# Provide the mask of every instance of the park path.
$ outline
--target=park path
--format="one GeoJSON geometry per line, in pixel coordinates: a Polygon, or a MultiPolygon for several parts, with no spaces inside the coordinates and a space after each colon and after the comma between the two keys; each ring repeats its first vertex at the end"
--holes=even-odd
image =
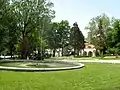
{"type": "Polygon", "coordinates": [[[76,62],[81,63],[82,62],[86,62],[99,63],[120,63],[120,60],[73,60],[65,59],[61,61],[73,62],[76,62]]]}

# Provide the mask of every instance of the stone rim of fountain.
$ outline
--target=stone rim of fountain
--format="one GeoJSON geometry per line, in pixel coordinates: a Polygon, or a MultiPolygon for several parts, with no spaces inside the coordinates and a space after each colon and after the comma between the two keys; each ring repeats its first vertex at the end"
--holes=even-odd
{"type": "MultiPolygon", "coordinates": [[[[53,68],[29,68],[17,67],[13,67],[9,66],[11,67],[4,66],[0,66],[0,70],[4,70],[17,71],[27,71],[25,72],[29,71],[28,72],[32,71],[30,72],[37,71],[54,71],[67,70],[78,69],[84,67],[84,64],[80,63],[75,63],[67,61],[60,60],[62,61],[58,60],[59,61],[55,60],[50,60],[52,61],[48,60],[50,61],[47,60],[47,62],[53,62],[60,63],[69,64],[73,64],[73,66],[71,67],[63,67],[55,68],[57,67],[53,68]]],[[[0,60],[0,62],[36,62],[33,60],[0,60]]]]}

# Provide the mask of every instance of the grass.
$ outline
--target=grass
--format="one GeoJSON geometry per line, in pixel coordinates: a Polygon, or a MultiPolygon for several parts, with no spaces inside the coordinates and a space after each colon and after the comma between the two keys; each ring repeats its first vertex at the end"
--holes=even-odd
{"type": "Polygon", "coordinates": [[[0,90],[120,90],[120,65],[118,64],[110,64],[92,63],[85,63],[85,67],[80,69],[74,70],[63,71],[41,72],[20,72],[4,71],[0,71],[0,90]]]}

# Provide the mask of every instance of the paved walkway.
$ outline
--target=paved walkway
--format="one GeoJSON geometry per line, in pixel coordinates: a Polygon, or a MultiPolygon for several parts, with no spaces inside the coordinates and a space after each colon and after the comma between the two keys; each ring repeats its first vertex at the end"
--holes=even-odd
{"type": "Polygon", "coordinates": [[[100,63],[120,63],[120,60],[64,60],[62,61],[75,62],[80,62],[78,63],[83,62],[87,62],[100,63]]]}

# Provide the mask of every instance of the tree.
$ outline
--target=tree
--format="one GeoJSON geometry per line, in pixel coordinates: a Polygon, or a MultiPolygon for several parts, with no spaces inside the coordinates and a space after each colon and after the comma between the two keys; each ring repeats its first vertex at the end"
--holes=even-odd
{"type": "Polygon", "coordinates": [[[63,55],[63,50],[65,46],[65,45],[69,43],[70,29],[69,22],[67,20],[63,20],[60,22],[54,22],[49,25],[49,29],[48,29],[46,34],[47,38],[46,40],[47,40],[48,47],[49,49],[53,49],[53,56],[55,56],[55,52],[57,48],[58,49],[62,48],[62,57],[63,55]]]}
{"type": "Polygon", "coordinates": [[[56,49],[60,47],[60,36],[58,32],[58,27],[59,23],[53,22],[55,23],[51,23],[50,27],[47,32],[47,36],[46,34],[47,38],[46,36],[48,47],[49,49],[53,49],[53,58],[55,55],[56,49]]]}
{"type": "Polygon", "coordinates": [[[76,53],[76,51],[78,56],[79,54],[80,49],[82,49],[84,48],[84,37],[82,33],[79,28],[77,23],[74,23],[72,29],[71,30],[70,41],[70,45],[73,46],[74,50],[74,56],[76,53]]]}
{"type": "Polygon", "coordinates": [[[0,3],[1,4],[0,7],[0,14],[1,12],[0,17],[0,28],[1,26],[0,31],[1,34],[0,43],[1,41],[0,46],[0,51],[4,51],[7,50],[8,52],[9,54],[10,52],[12,58],[12,53],[15,49],[14,45],[17,41],[17,37],[16,33],[17,35],[16,26],[16,21],[14,16],[11,11],[11,8],[9,0],[1,0],[0,3]]]}
{"type": "Polygon", "coordinates": [[[106,50],[107,46],[106,48],[106,36],[107,30],[108,30],[111,23],[110,24],[110,20],[108,16],[104,14],[101,15],[91,19],[91,22],[90,20],[89,24],[85,29],[89,30],[88,33],[88,38],[87,38],[89,43],[93,44],[94,46],[95,44],[96,49],[100,51],[100,55],[104,54],[106,50]]]}
{"type": "Polygon", "coordinates": [[[100,52],[100,55],[103,55],[105,52],[106,45],[105,41],[106,39],[103,28],[103,24],[101,19],[99,19],[98,29],[97,34],[95,38],[96,40],[96,44],[95,42],[96,50],[97,48],[100,52]]]}
{"type": "Polygon", "coordinates": [[[28,58],[26,57],[30,55],[31,48],[30,44],[31,46],[29,39],[29,34],[31,34],[33,30],[43,30],[43,23],[45,23],[45,19],[46,17],[50,19],[51,20],[54,16],[54,12],[55,11],[51,10],[51,8],[53,5],[53,3],[49,2],[48,2],[45,0],[12,0],[11,6],[12,8],[12,12],[15,16],[15,17],[17,20],[17,26],[19,30],[19,34],[20,46],[21,58],[28,58]]]}
{"type": "Polygon", "coordinates": [[[3,17],[5,13],[4,14],[5,10],[4,8],[6,7],[6,0],[1,0],[0,3],[0,55],[1,53],[4,49],[5,44],[4,46],[5,42],[5,40],[4,35],[5,37],[7,32],[5,31],[5,27],[3,25],[3,17]]]}
{"type": "Polygon", "coordinates": [[[101,19],[103,31],[106,36],[106,32],[111,23],[110,24],[110,19],[109,18],[106,14],[102,14],[102,15],[92,18],[89,23],[88,26],[85,27],[86,30],[88,30],[88,35],[87,39],[89,43],[94,44],[95,39],[94,41],[94,39],[97,33],[99,27],[98,26],[98,25],[100,22],[101,19]]]}
{"type": "Polygon", "coordinates": [[[64,55],[63,51],[65,46],[68,44],[69,44],[70,33],[70,29],[69,22],[66,20],[62,20],[59,24],[58,29],[58,33],[60,36],[59,35],[61,46],[60,46],[62,49],[62,57],[64,55]]]}
{"type": "Polygon", "coordinates": [[[107,31],[107,38],[106,36],[107,40],[108,41],[106,41],[109,52],[110,53],[112,53],[116,55],[116,58],[119,53],[120,55],[120,33],[119,35],[120,31],[120,20],[118,19],[112,19],[112,24],[110,28],[109,26],[109,29],[107,31]]]}

